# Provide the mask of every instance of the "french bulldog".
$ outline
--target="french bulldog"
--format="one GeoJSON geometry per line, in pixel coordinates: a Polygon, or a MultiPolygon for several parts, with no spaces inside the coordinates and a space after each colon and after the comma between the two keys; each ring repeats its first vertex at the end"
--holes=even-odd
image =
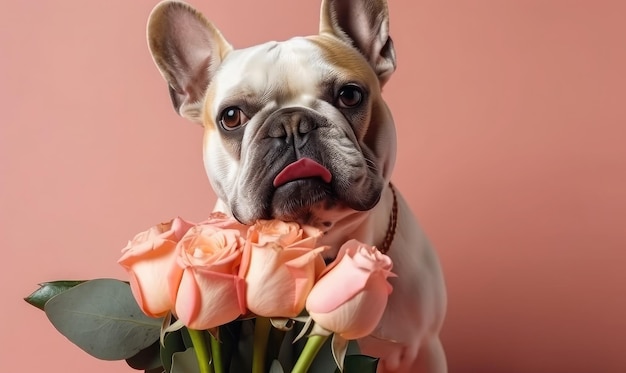
{"type": "Polygon", "coordinates": [[[203,156],[206,172],[218,199],[215,209],[231,215],[246,225],[260,219],[277,219],[315,226],[325,232],[320,244],[331,246],[326,255],[329,260],[335,256],[341,244],[352,238],[377,246],[393,259],[395,277],[389,280],[394,288],[381,321],[372,335],[357,341],[361,353],[380,358],[378,372],[436,373],[448,371],[439,335],[446,309],[446,290],[438,258],[402,196],[390,182],[396,154],[396,132],[392,116],[381,95],[381,90],[396,68],[396,57],[389,31],[388,8],[385,0],[322,0],[319,34],[279,42],[273,41],[242,49],[234,49],[215,26],[188,4],[176,1],[163,1],[150,14],[147,29],[148,44],[155,63],[169,86],[169,93],[175,109],[181,116],[204,127],[203,156]]]}

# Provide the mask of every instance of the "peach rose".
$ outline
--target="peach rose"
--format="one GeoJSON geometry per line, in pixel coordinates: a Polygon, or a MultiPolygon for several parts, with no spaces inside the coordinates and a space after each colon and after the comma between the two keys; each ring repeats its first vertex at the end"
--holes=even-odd
{"type": "Polygon", "coordinates": [[[117,262],[129,272],[131,290],[141,310],[147,315],[153,317],[161,317],[172,309],[172,304],[170,294],[171,290],[168,286],[168,274],[177,268],[175,256],[175,249],[176,245],[186,232],[194,225],[178,217],[168,222],[159,224],[135,236],[122,251],[122,257],[117,262]]]}
{"type": "Polygon", "coordinates": [[[233,228],[223,228],[210,224],[210,220],[191,228],[178,244],[177,249],[177,256],[178,264],[182,269],[182,274],[179,279],[171,275],[170,280],[173,288],[175,284],[179,283],[178,290],[174,295],[175,301],[174,313],[188,328],[199,330],[210,329],[234,320],[246,311],[245,304],[245,282],[238,274],[244,242],[241,232],[245,227],[234,221],[227,224],[233,228]]]}
{"type": "Polygon", "coordinates": [[[197,225],[209,225],[213,226],[217,228],[226,229],[234,229],[240,232],[242,237],[246,237],[248,230],[251,227],[240,223],[235,219],[229,216],[222,212],[212,212],[206,220],[197,225]]]}
{"type": "Polygon", "coordinates": [[[306,298],[316,279],[325,267],[321,254],[327,248],[323,247],[314,248],[317,238],[321,235],[321,231],[311,227],[302,227],[296,223],[291,223],[274,220],[259,220],[249,231],[243,257],[240,275],[246,279],[246,301],[248,309],[259,316],[270,317],[296,317],[304,308],[306,298]]]}
{"type": "Polygon", "coordinates": [[[338,257],[329,267],[312,289],[306,301],[306,308],[313,320],[319,325],[349,340],[361,338],[371,334],[380,321],[386,306],[388,297],[392,289],[386,278],[394,276],[391,272],[392,262],[390,258],[379,251],[374,247],[366,245],[356,240],[350,240],[341,247],[338,257]]]}

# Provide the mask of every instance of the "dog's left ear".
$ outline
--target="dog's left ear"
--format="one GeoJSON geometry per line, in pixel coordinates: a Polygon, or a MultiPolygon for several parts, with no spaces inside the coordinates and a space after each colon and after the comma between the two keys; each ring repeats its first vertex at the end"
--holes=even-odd
{"type": "Polygon", "coordinates": [[[323,0],[321,5],[320,26],[320,34],[331,34],[353,46],[361,52],[369,62],[379,79],[382,86],[396,69],[396,58],[392,40],[389,35],[389,14],[386,0],[323,0]]]}

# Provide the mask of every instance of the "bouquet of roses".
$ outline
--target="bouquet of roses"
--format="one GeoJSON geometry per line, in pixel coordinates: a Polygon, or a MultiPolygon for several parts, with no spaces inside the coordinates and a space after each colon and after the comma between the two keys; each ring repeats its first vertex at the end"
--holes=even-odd
{"type": "Polygon", "coordinates": [[[322,254],[328,247],[315,245],[322,231],[295,223],[267,219],[248,227],[221,213],[212,213],[207,221],[195,225],[178,217],[136,235],[123,250],[119,263],[129,272],[129,282],[107,279],[83,281],[57,281],[45,283],[25,300],[44,310],[53,325],[72,342],[96,358],[108,360],[126,360],[130,367],[152,373],[217,373],[251,371],[255,373],[289,371],[302,373],[309,370],[323,344],[331,335],[332,371],[376,372],[377,359],[357,354],[347,355],[349,341],[370,335],[379,322],[392,289],[387,279],[391,274],[392,261],[374,247],[352,240],[345,243],[332,263],[326,266],[322,254]]]}

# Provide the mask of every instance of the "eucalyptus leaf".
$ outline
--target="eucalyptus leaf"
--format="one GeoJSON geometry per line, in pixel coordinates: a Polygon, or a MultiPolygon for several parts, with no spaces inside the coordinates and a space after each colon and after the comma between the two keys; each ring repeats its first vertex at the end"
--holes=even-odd
{"type": "Polygon", "coordinates": [[[185,344],[182,336],[180,330],[175,332],[169,333],[165,336],[163,344],[160,351],[160,358],[164,368],[166,372],[171,372],[173,355],[178,352],[182,352],[186,350],[185,344]]]}
{"type": "Polygon", "coordinates": [[[163,367],[157,367],[159,368],[149,369],[144,371],[144,373],[166,373],[163,367]]]}
{"type": "Polygon", "coordinates": [[[172,364],[171,373],[200,373],[200,370],[197,358],[193,347],[187,349],[183,352],[178,352],[173,354],[172,360],[172,364]]]}
{"type": "MultiPolygon", "coordinates": [[[[376,373],[378,363],[379,359],[364,355],[346,355],[344,362],[344,368],[343,373],[376,373]]],[[[335,371],[335,373],[339,373],[341,372],[338,367],[335,371]]]]}
{"type": "MultiPolygon", "coordinates": [[[[185,327],[180,329],[180,333],[184,344],[185,349],[191,347],[193,347],[193,343],[189,334],[189,332],[187,328],[185,327]]],[[[207,336],[207,341],[209,337],[210,336],[207,336]]]]}
{"type": "Polygon", "coordinates": [[[158,368],[162,366],[160,355],[160,345],[159,341],[157,341],[146,348],[142,350],[137,354],[125,360],[131,368],[138,370],[149,370],[158,368]]]}
{"type": "Polygon", "coordinates": [[[45,303],[50,299],[55,296],[68,290],[86,281],[72,281],[64,280],[60,281],[46,282],[39,284],[40,287],[27,297],[23,299],[30,304],[42,310],[44,310],[45,303]]]}
{"type": "Polygon", "coordinates": [[[268,339],[266,355],[266,361],[272,361],[278,358],[280,354],[280,350],[286,335],[287,331],[280,330],[276,328],[271,328],[268,339]]]}
{"type": "MultiPolygon", "coordinates": [[[[241,321],[237,320],[226,324],[219,327],[219,337],[222,344],[222,348],[221,348],[224,365],[226,367],[231,367],[231,363],[233,356],[237,354],[238,346],[239,341],[240,343],[241,335],[242,323],[250,321],[241,321]]],[[[225,369],[228,371],[228,368],[225,369]]]]}
{"type": "Polygon", "coordinates": [[[130,358],[159,339],[161,320],[144,315],[138,306],[127,283],[112,279],[98,279],[85,282],[55,296],[46,303],[44,309],[48,318],[57,330],[72,342],[89,354],[99,359],[106,360],[120,360],[130,358]]]}

